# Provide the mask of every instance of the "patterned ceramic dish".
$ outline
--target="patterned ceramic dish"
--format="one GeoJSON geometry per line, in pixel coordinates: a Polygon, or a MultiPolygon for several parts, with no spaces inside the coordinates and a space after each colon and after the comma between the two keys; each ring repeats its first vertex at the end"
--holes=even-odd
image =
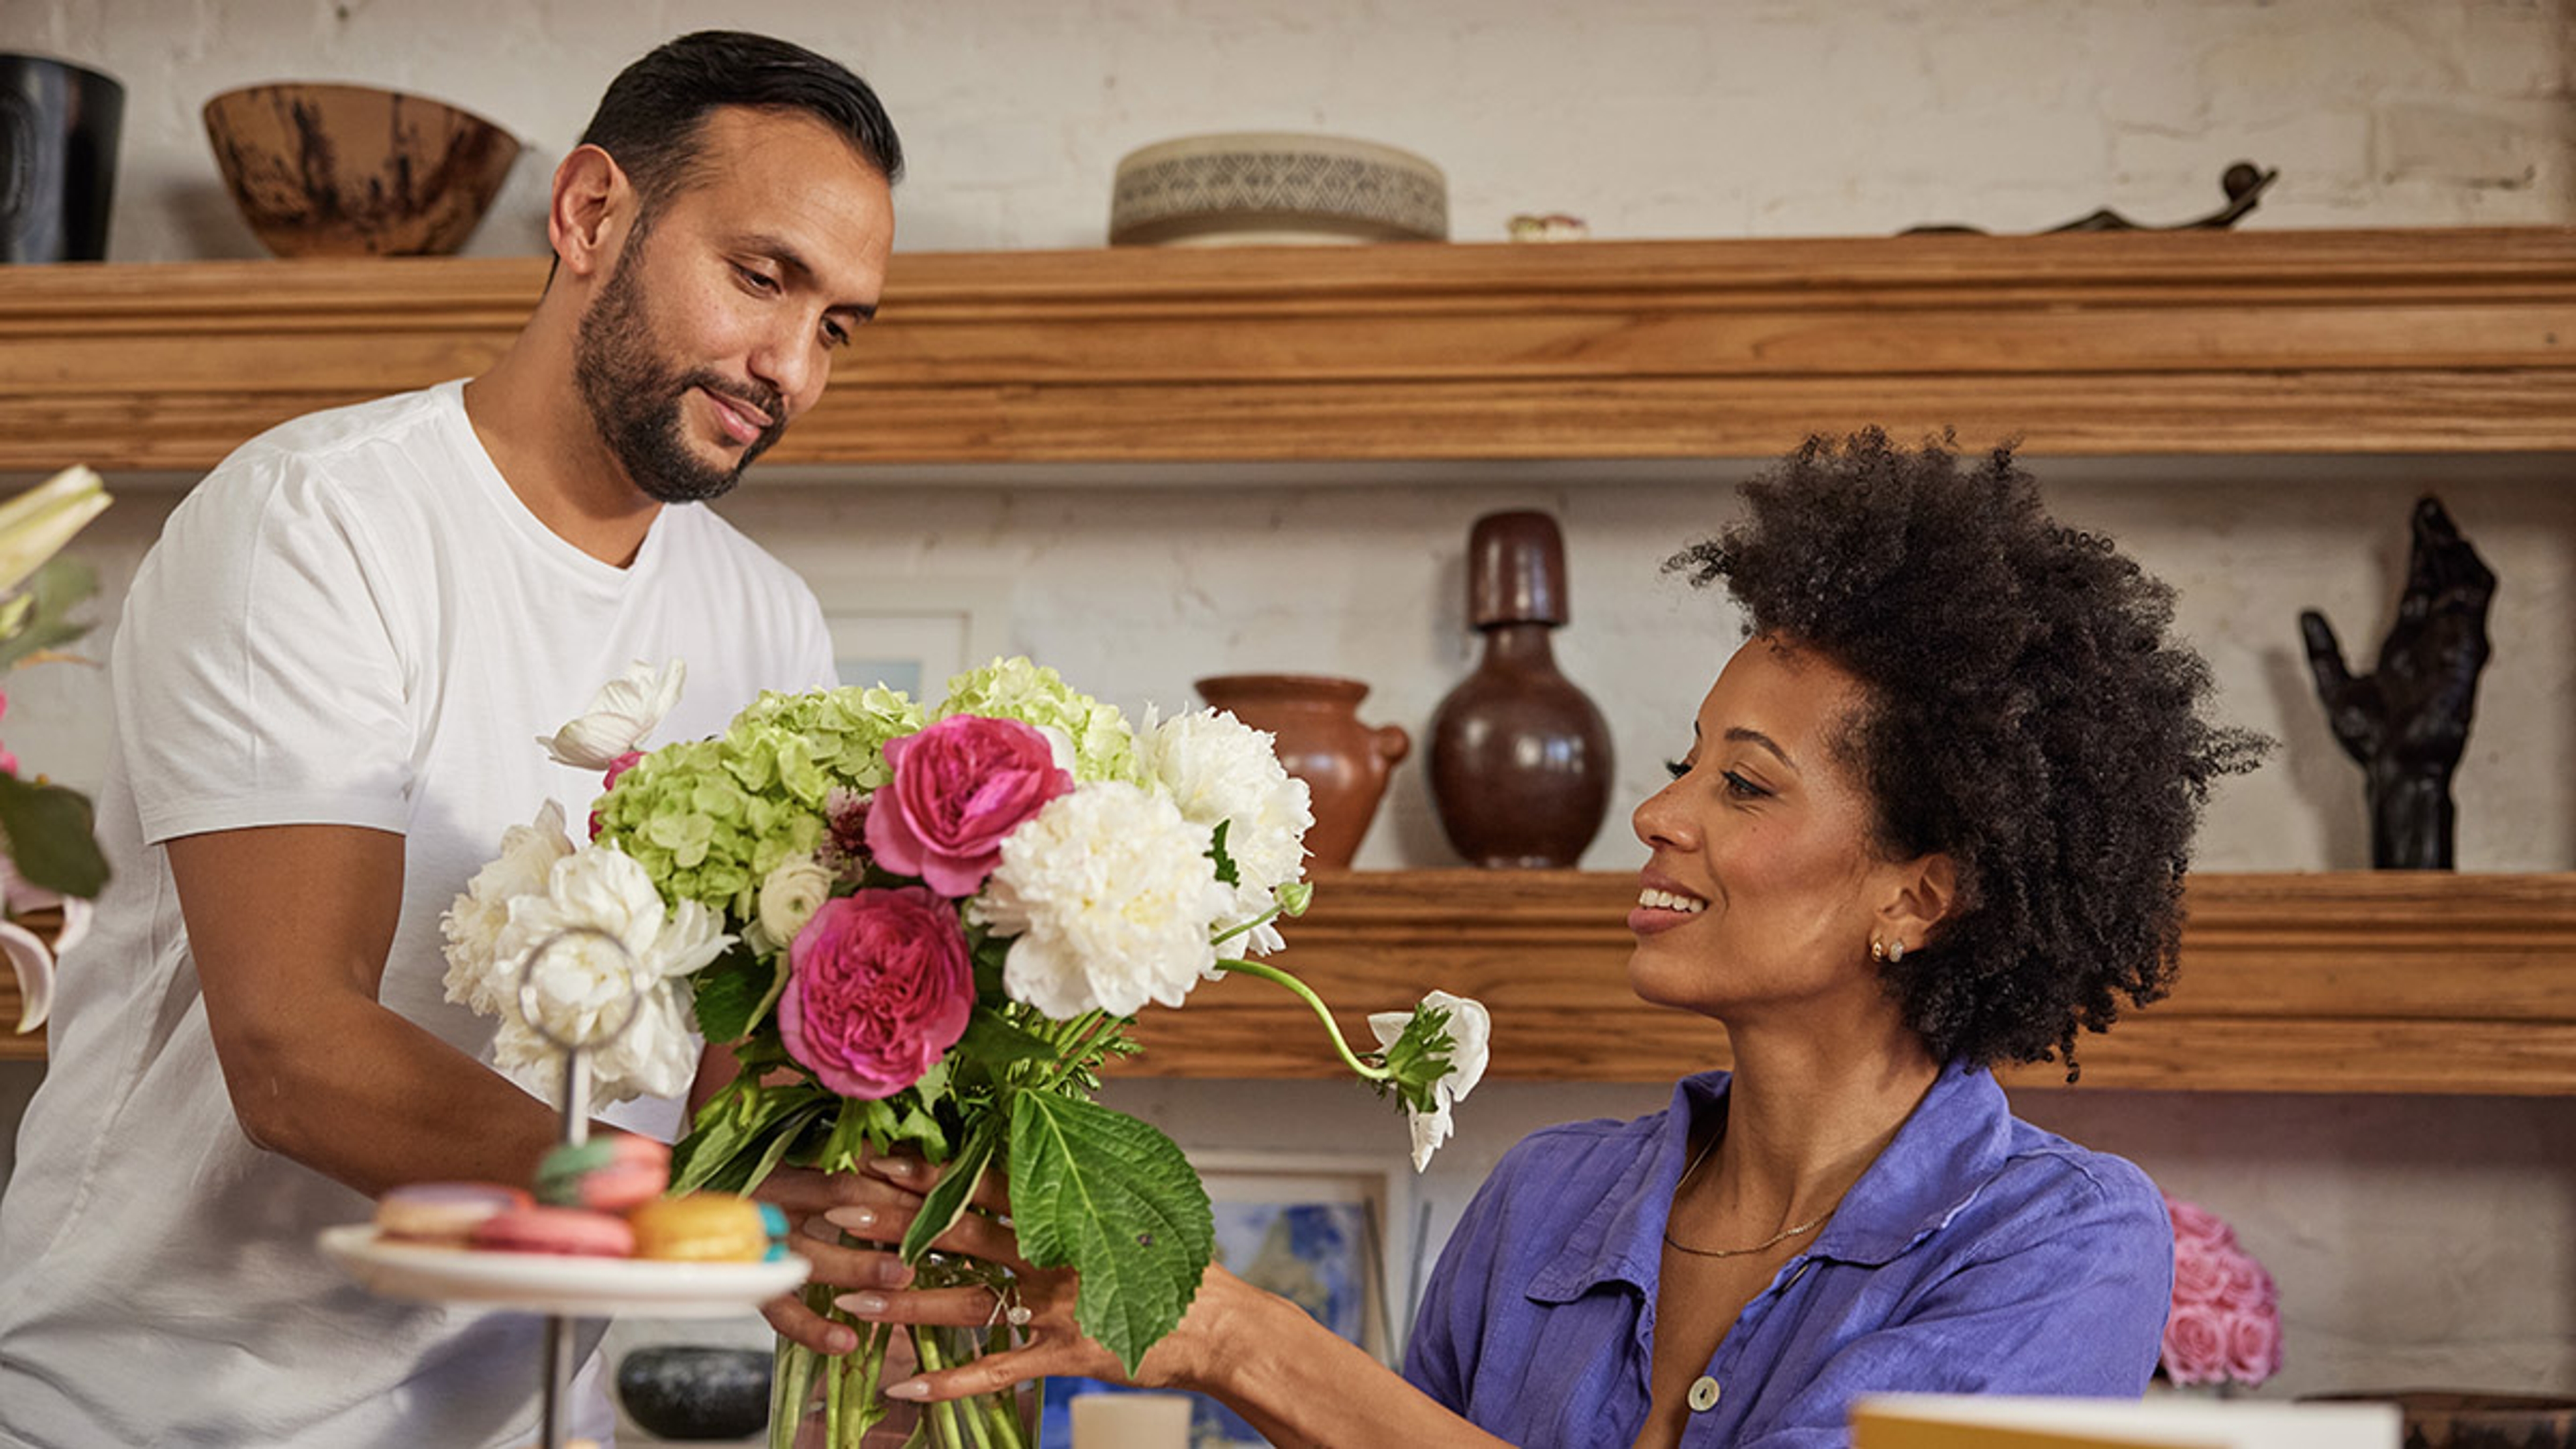
{"type": "Polygon", "coordinates": [[[1130,152],[1117,167],[1109,230],[1111,244],[1222,245],[1445,240],[1448,234],[1445,176],[1433,162],[1397,148],[1343,137],[1288,133],[1225,133],[1175,139],[1130,152]]]}

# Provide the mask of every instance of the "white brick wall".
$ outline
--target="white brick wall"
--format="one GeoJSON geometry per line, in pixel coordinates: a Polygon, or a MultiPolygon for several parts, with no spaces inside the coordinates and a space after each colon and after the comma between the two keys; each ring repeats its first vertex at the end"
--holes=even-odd
{"type": "MultiPolygon", "coordinates": [[[[952,5],[852,6],[807,1],[762,7],[757,23],[848,60],[879,87],[906,138],[914,172],[901,197],[901,246],[916,249],[1008,249],[1099,244],[1115,160],[1133,147],[1195,131],[1320,128],[1416,148],[1447,169],[1458,239],[1497,240],[1516,211],[1571,211],[1605,237],[1876,234],[1935,219],[2030,231],[2109,205],[2145,222],[2179,221],[2217,206],[2224,166],[2243,157],[2282,169],[2257,226],[2429,225],[2576,221],[2576,119],[2570,119],[2570,0],[1977,0],[1973,3],[1603,0],[1576,9],[1557,0],[1391,4],[1383,0],[976,0],[952,5]]],[[[128,84],[130,111],[112,252],[122,260],[261,254],[218,183],[196,112],[218,90],[271,79],[357,80],[419,91],[486,114],[529,146],[470,252],[536,250],[545,180],[616,68],[676,29],[747,23],[739,5],[581,0],[457,0],[433,6],[340,0],[15,0],[0,12],[0,47],[53,53],[107,70],[128,84]]]]}
{"type": "MultiPolygon", "coordinates": [[[[883,90],[913,159],[898,200],[904,249],[1000,249],[1097,245],[1116,158],[1137,145],[1200,130],[1309,127],[1408,145],[1445,166],[1459,239],[1497,239],[1515,211],[1569,210],[1606,237],[1875,234],[1930,220],[2034,230],[2106,205],[2153,223],[2213,209],[2223,167],[2245,157],[2283,171],[2251,226],[2576,223],[2576,0],[1600,0],[1583,7],[1537,0],[990,0],[867,6],[765,5],[756,23],[850,59],[883,90]]],[[[1573,614],[1559,657],[1611,717],[1622,799],[1588,865],[1631,864],[1623,810],[1653,784],[1734,624],[1725,609],[1657,576],[1660,558],[1724,518],[1733,466],[1620,470],[1516,466],[1342,473],[1153,469],[1150,486],[1055,487],[1043,470],[755,483],[725,511],[807,570],[987,580],[1009,600],[1014,640],[1126,704],[1181,701],[1198,674],[1271,667],[1352,674],[1376,686],[1362,714],[1415,731],[1467,664],[1460,555],[1471,519],[1496,507],[1548,507],[1567,527],[1573,614]]],[[[2062,514],[2113,533],[2180,587],[2182,625],[2209,650],[2231,714],[2284,738],[2279,760],[2214,802],[2203,857],[2215,869],[2351,869],[2367,861],[2358,774],[2323,730],[2295,651],[2298,608],[2325,607],[2356,652],[2374,652],[2402,578],[2406,508],[2418,489],[2438,489],[2503,578],[2477,727],[2459,784],[2462,863],[2477,870],[2576,868],[2576,462],[2329,460],[2043,467],[2062,514]]],[[[2087,1091],[2031,1100],[2043,1121],[2122,1152],[2229,1217],[2284,1281],[2290,1363],[2272,1393],[2423,1383],[2575,1392],[2576,1101],[2181,1098],[2087,1091]]],[[[741,5],[675,0],[0,0],[0,44],[100,65],[130,87],[114,256],[129,260],[259,255],[218,182],[195,112],[222,88],[278,78],[368,80],[455,100],[506,124],[530,146],[472,252],[534,252],[545,179],[616,67],[678,29],[745,22],[741,5]]],[[[1336,1088],[1127,1088],[1189,1144],[1344,1150],[1395,1139],[1363,1097],[1336,1088]]],[[[1475,1102],[1427,1188],[1443,1231],[1475,1179],[1523,1129],[1551,1119],[1656,1106],[1655,1090],[1505,1087],[1475,1102]]],[[[4,739],[34,767],[93,780],[104,688],[96,673],[56,668],[12,677],[4,739]]],[[[121,480],[124,497],[82,543],[118,591],[175,496],[172,480],[121,480]]],[[[1403,767],[1361,865],[1446,864],[1417,759],[1403,767]]],[[[34,1071],[0,1069],[0,1123],[12,1120],[34,1071]]]]}

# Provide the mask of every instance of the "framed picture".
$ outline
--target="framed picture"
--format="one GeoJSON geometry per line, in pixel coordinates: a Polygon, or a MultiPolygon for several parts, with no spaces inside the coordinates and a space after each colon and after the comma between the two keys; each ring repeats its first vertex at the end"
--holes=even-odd
{"type": "MultiPolygon", "coordinates": [[[[1191,1155],[1210,1196],[1215,1222],[1215,1261],[1248,1281],[1296,1303],[1323,1324],[1391,1366],[1400,1364],[1402,1349],[1397,1330],[1408,1273],[1387,1247],[1390,1227],[1411,1220],[1411,1179],[1402,1160],[1251,1152],[1198,1152],[1191,1155]]],[[[1251,1426],[1213,1399],[1194,1396],[1189,1449],[1230,1449],[1267,1443],[1251,1426]]],[[[1120,1391],[1085,1378],[1048,1380],[1040,1434],[1041,1449],[1072,1449],[1070,1402],[1083,1394],[1120,1391]]]]}
{"type": "Polygon", "coordinates": [[[934,703],[951,675],[1009,653],[1009,583],[957,578],[825,577],[811,579],[831,634],[839,682],[844,685],[882,685],[934,703]]]}

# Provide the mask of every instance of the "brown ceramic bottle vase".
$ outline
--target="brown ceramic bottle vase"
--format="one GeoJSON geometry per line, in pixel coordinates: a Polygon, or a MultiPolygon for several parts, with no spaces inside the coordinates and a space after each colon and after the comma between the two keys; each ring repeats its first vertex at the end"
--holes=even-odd
{"type": "Polygon", "coordinates": [[[1289,774],[1308,783],[1314,822],[1306,837],[1310,870],[1347,869],[1384,793],[1389,774],[1411,749],[1410,737],[1397,725],[1370,727],[1361,723],[1355,710],[1370,688],[1356,680],[1310,675],[1233,675],[1199,679],[1194,686],[1208,705],[1230,712],[1244,724],[1274,734],[1276,753],[1289,774]]]}
{"type": "Polygon", "coordinates": [[[1612,789],[1613,763],[1607,725],[1589,698],[1556,668],[1549,633],[1568,619],[1562,537],[1552,517],[1540,512],[1509,512],[1481,517],[1472,529],[1468,558],[1469,620],[1484,636],[1484,653],[1475,671],[1451,691],[1433,716],[1429,749],[1430,783],[1435,810],[1452,845],[1471,862],[1482,867],[1564,868],[1574,866],[1603,823],[1612,789]]]}

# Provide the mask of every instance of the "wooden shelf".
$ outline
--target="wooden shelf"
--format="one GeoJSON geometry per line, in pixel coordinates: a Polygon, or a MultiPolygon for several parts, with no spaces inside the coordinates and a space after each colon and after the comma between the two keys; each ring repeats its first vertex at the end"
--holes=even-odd
{"type": "MultiPolygon", "coordinates": [[[[2244,232],[1214,250],[898,254],[881,318],[838,363],[834,388],[775,450],[779,461],[860,463],[1746,457],[1777,454],[1808,433],[1880,422],[1902,435],[1952,425],[1971,446],[2018,435],[2032,454],[2549,452],[2576,450],[2576,227],[2359,232],[2244,232]]],[[[373,259],[0,267],[0,469],[203,469],[256,430],[304,411],[476,371],[497,356],[543,287],[544,259],[373,259]]]]}
{"type": "MultiPolygon", "coordinates": [[[[2576,1095],[2576,874],[2482,875],[2364,872],[2324,874],[2216,874],[2193,877],[2181,979],[2173,996],[2080,1044],[2084,1086],[2199,1091],[2576,1095]]],[[[1333,1003],[1346,1029],[1363,1036],[1366,1012],[1405,1009],[1434,986],[1479,998],[1495,1011],[1494,1077],[1533,1080],[1660,1081],[1729,1061],[1723,1031],[1705,1019],[1637,1002],[1625,982],[1631,873],[1450,871],[1341,873],[1319,881],[1314,911],[1293,925],[1281,957],[1333,1003]]],[[[1180,1012],[1148,1011],[1138,1030],[1146,1050],[1122,1070],[1138,1075],[1210,1078],[1328,1078],[1339,1072],[1315,1022],[1285,991],[1255,980],[1205,985],[1180,1012]]],[[[40,1058],[42,1036],[0,1038],[0,1058],[40,1058]]],[[[2063,1072],[2047,1066],[2005,1074],[2017,1086],[2056,1086],[2063,1072]]],[[[16,1020],[15,984],[0,972],[0,1023],[16,1020]]]]}
{"type": "MultiPolygon", "coordinates": [[[[2468,875],[2368,872],[2325,874],[2216,874],[2193,877],[2180,983],[2171,997],[2078,1044],[2085,1086],[2195,1091],[2576,1094],[2576,874],[2468,875]]],[[[1625,982],[1633,874],[1459,871],[1342,874],[1319,881],[1314,911],[1293,925],[1281,961],[1326,995],[1349,1031],[1370,1011],[1404,1009],[1434,986],[1483,1000],[1496,1016],[1492,1075],[1514,1079],[1658,1081],[1729,1062],[1723,1030],[1702,1018],[1637,1002],[1625,982]]],[[[1139,1074],[1206,1077],[1331,1077],[1339,1071],[1310,1016],[1280,989],[1243,979],[1203,987],[1184,1011],[1142,1017],[1143,1053],[1124,1069],[1139,1074]]],[[[2061,1085],[2063,1069],[2047,1065],[2004,1074],[2016,1086],[2061,1085]]]]}

